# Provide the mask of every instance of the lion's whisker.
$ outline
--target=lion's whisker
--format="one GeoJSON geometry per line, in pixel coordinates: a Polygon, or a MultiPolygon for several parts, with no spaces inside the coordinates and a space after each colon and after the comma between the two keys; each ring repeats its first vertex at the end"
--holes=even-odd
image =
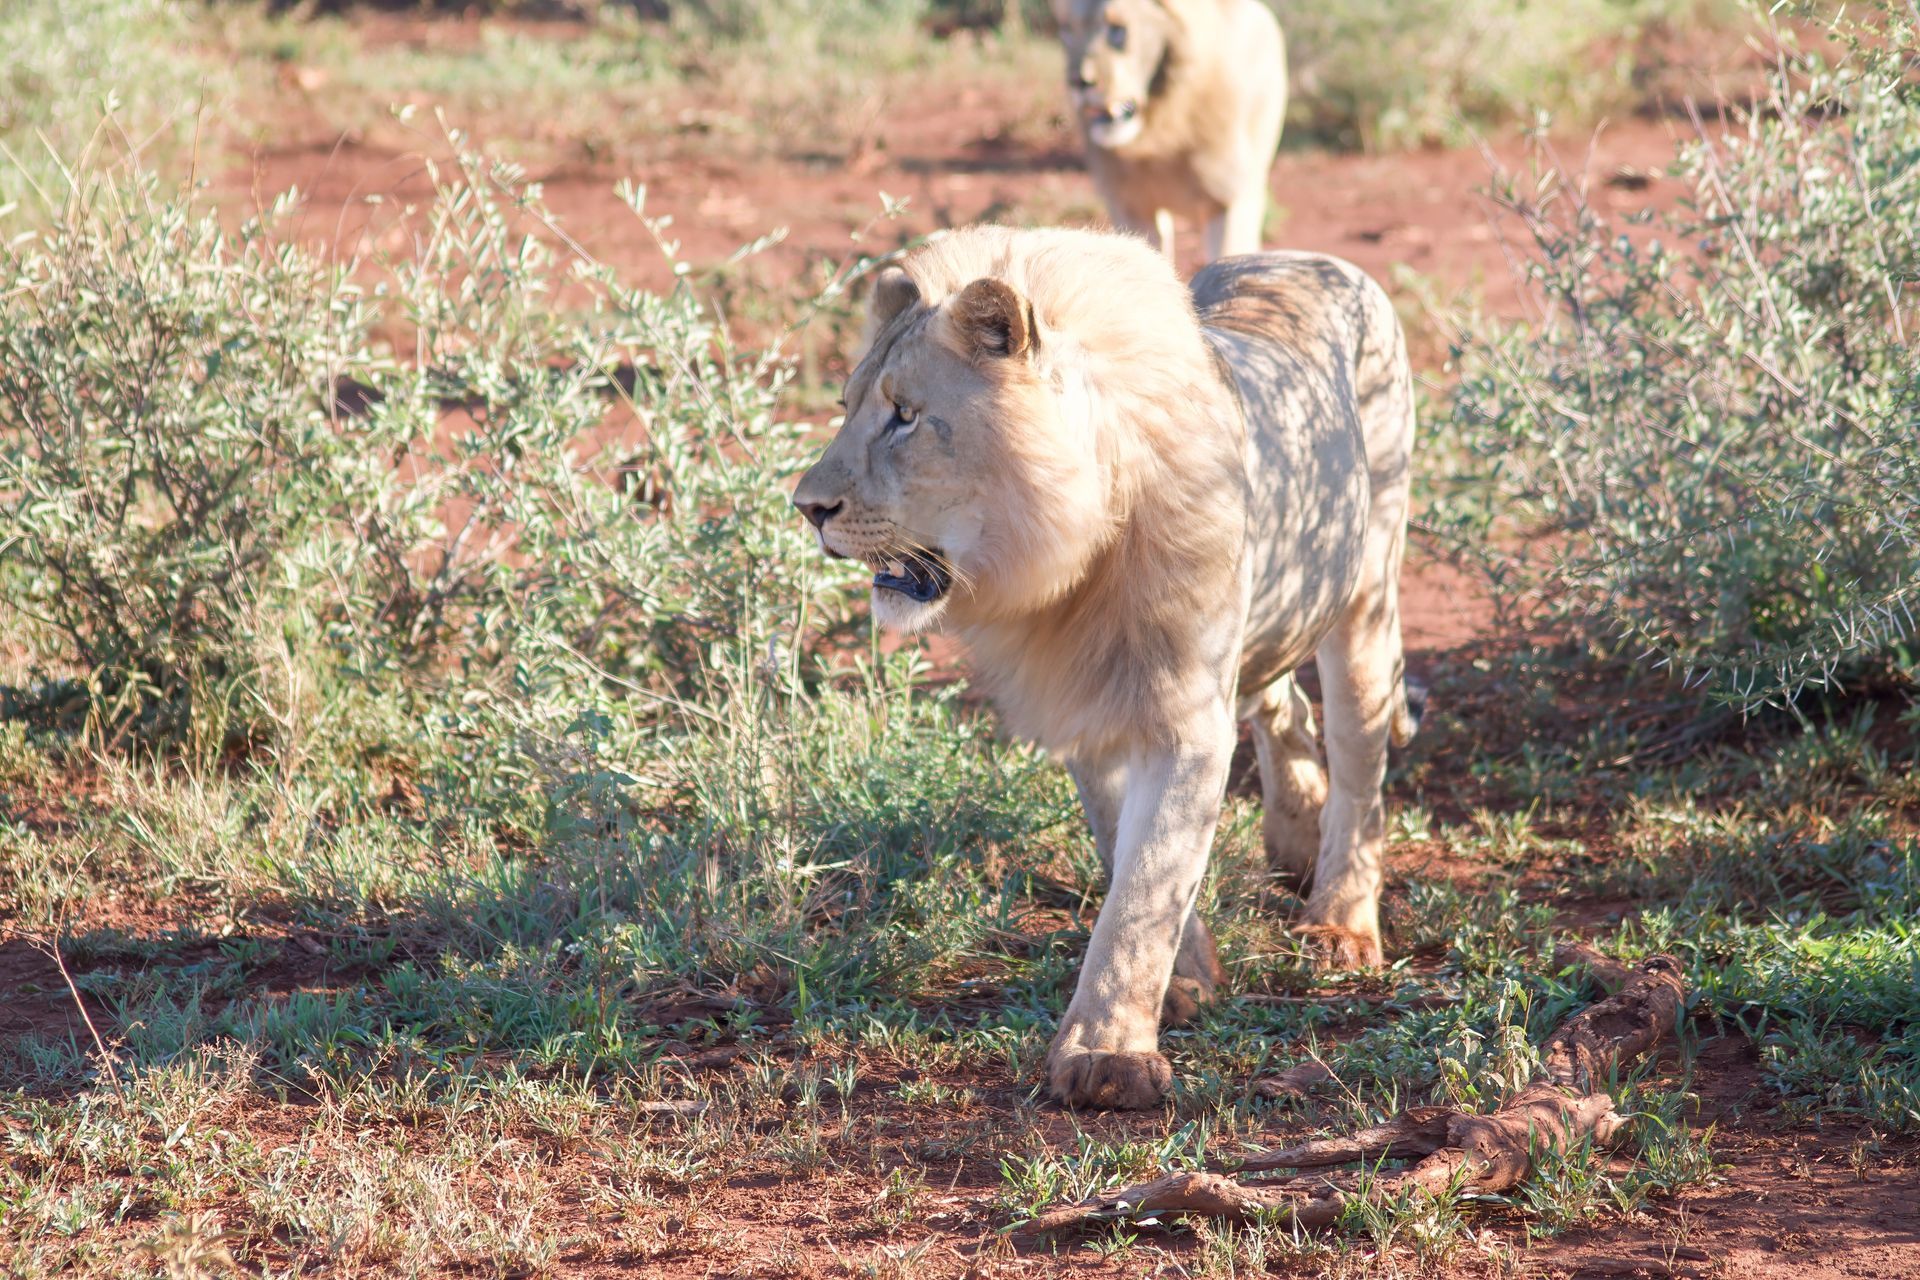
{"type": "Polygon", "coordinates": [[[960,568],[946,555],[916,538],[909,538],[902,543],[906,551],[936,564],[956,583],[971,591],[975,585],[973,577],[960,568]]]}

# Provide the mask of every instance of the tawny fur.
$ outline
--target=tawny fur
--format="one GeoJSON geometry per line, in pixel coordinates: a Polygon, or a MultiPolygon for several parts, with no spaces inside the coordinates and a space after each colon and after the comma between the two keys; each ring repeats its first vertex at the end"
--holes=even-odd
{"type": "Polygon", "coordinates": [[[1161,1017],[1190,1014],[1221,978],[1205,926],[1192,911],[1220,807],[1237,717],[1252,720],[1260,748],[1269,850],[1278,866],[1315,876],[1305,924],[1345,964],[1376,964],[1384,824],[1380,792],[1388,737],[1407,727],[1396,598],[1411,442],[1411,388],[1400,330],[1384,294],[1351,265],[1314,255],[1270,254],[1222,261],[1183,290],[1167,261],[1130,236],[981,227],[955,233],[910,255],[875,286],[864,356],[848,382],[846,422],[794,494],[832,552],[880,563],[911,550],[937,555],[952,571],[952,588],[930,603],[875,585],[875,616],[904,631],[939,626],[958,633],[1007,727],[1068,761],[1112,883],[1047,1068],[1054,1093],[1073,1104],[1143,1106],[1158,1099],[1171,1076],[1154,1046],[1161,1017]],[[1325,692],[1330,776],[1319,765],[1310,711],[1291,672],[1317,659],[1325,692]]]}
{"type": "Polygon", "coordinates": [[[1055,0],[1054,10],[1065,54],[1068,93],[1081,127],[1091,173],[1116,227],[1137,232],[1172,257],[1174,217],[1187,218],[1205,229],[1206,259],[1258,250],[1266,206],[1268,175],[1283,128],[1287,87],[1284,40],[1278,22],[1261,0],[1055,0]],[[1130,110],[1135,114],[1119,121],[1113,114],[1130,110]]]}
{"type": "Polygon", "coordinates": [[[952,604],[947,621],[968,639],[978,672],[1013,732],[1071,757],[1135,736],[1173,740],[1190,715],[1181,683],[1167,677],[1195,663],[1193,621],[1232,593],[1244,523],[1241,424],[1229,392],[1215,376],[1186,291],[1163,265],[1118,238],[985,227],[945,238],[913,256],[905,267],[930,305],[984,276],[1004,280],[1031,303],[1042,334],[1036,366],[1003,373],[1041,388],[1042,412],[1063,397],[1084,406],[1085,421],[1067,422],[1080,437],[1066,453],[1095,464],[1060,467],[1054,429],[1044,420],[1000,421],[1000,437],[1020,475],[1018,509],[1008,502],[989,521],[1022,564],[999,563],[981,573],[1010,584],[1043,565],[1069,568],[1031,586],[952,604]],[[1175,315],[1184,322],[1162,328],[1139,323],[1140,314],[1175,315]],[[1080,491],[1089,476],[1097,477],[1089,503],[1080,491]]]}

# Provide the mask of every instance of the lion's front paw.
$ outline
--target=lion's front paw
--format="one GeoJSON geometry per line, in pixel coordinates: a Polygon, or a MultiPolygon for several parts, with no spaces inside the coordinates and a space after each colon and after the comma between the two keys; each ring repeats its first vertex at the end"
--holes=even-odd
{"type": "Polygon", "coordinates": [[[1316,966],[1325,970],[1340,971],[1379,968],[1384,966],[1384,953],[1377,932],[1355,930],[1338,926],[1308,924],[1296,926],[1294,931],[1307,941],[1309,951],[1316,966]]]}
{"type": "Polygon", "coordinates": [[[1169,1061],[1157,1052],[1108,1052],[1082,1049],[1056,1050],[1050,1056],[1047,1065],[1050,1091],[1057,1100],[1069,1107],[1111,1109],[1147,1109],[1158,1105],[1171,1087],[1172,1073],[1169,1061]]]}

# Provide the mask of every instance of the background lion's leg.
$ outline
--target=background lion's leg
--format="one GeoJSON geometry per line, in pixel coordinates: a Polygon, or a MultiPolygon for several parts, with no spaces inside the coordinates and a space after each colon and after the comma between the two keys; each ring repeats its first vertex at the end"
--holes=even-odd
{"type": "Polygon", "coordinates": [[[1228,256],[1256,253],[1261,249],[1261,233],[1267,198],[1263,185],[1245,191],[1221,212],[1208,220],[1205,230],[1206,257],[1209,262],[1228,256]]]}
{"type": "Polygon", "coordinates": [[[1311,874],[1320,848],[1320,815],[1328,797],[1328,782],[1317,745],[1311,703],[1292,674],[1275,681],[1262,692],[1250,721],[1261,780],[1263,815],[1263,840],[1271,869],[1304,882],[1311,874]]]}
{"type": "MultiPolygon", "coordinates": [[[[1212,935],[1197,910],[1189,911],[1162,1006],[1161,1023],[1166,1026],[1182,1025],[1196,1017],[1200,1006],[1210,1001],[1223,977],[1212,935]]],[[[1127,777],[1124,764],[1075,761],[1067,766],[1080,796],[1100,861],[1111,881],[1115,840],[1127,777]]]]}
{"type": "Polygon", "coordinates": [[[1117,230],[1140,236],[1153,248],[1165,254],[1170,260],[1173,256],[1174,228],[1172,213],[1163,209],[1144,215],[1128,210],[1110,198],[1108,202],[1110,217],[1117,230]]]}

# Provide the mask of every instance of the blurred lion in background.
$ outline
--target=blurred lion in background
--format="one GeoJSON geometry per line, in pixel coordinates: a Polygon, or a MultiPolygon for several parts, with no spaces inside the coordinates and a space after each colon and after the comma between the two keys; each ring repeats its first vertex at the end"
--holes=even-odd
{"type": "Polygon", "coordinates": [[[1172,258],[1174,217],[1185,217],[1204,226],[1206,260],[1258,251],[1266,206],[1268,173],[1281,136],[1287,94],[1285,48],[1279,22],[1260,0],[1054,0],[1054,11],[1065,50],[1068,87],[1084,137],[1091,173],[1116,227],[1141,234],[1172,258]]]}

